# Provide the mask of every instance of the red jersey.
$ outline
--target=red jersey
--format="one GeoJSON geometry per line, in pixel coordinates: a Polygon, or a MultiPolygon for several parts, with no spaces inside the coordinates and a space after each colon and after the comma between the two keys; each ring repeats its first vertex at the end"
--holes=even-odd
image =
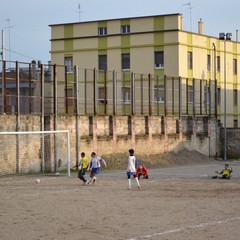
{"type": "Polygon", "coordinates": [[[139,173],[141,173],[145,176],[148,175],[148,171],[146,167],[142,166],[142,168],[138,167],[136,171],[136,175],[138,178],[139,173]]]}

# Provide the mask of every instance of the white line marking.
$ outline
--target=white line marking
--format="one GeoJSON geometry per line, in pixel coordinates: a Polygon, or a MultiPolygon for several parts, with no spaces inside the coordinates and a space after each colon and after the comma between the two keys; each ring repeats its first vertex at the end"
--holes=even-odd
{"type": "Polygon", "coordinates": [[[171,233],[175,233],[189,229],[195,229],[209,226],[214,225],[220,224],[224,224],[228,222],[232,222],[238,220],[239,222],[240,218],[240,217],[236,217],[238,218],[232,218],[227,220],[221,221],[216,221],[205,223],[203,223],[191,226],[192,225],[181,228],[175,229],[153,234],[147,235],[140,237],[136,237],[128,239],[126,240],[130,240],[145,239],[152,238],[157,236],[171,234],[171,233]]]}

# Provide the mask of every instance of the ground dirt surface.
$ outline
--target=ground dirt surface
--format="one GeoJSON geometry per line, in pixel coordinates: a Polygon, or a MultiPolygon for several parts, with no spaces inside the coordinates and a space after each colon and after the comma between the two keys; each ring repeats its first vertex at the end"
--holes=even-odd
{"type": "MultiPolygon", "coordinates": [[[[61,175],[10,176],[0,178],[0,190],[1,194],[0,203],[0,240],[7,240],[81,240],[89,239],[106,240],[136,240],[140,239],[183,240],[204,240],[208,239],[227,240],[238,240],[240,235],[240,161],[227,161],[234,170],[231,180],[211,179],[210,176],[214,174],[215,170],[222,170],[225,162],[207,158],[200,154],[183,150],[182,152],[174,153],[159,161],[158,165],[154,165],[154,161],[148,164],[154,167],[149,169],[149,179],[140,179],[141,191],[137,188],[135,180],[132,178],[132,190],[127,189],[128,184],[125,170],[121,164],[121,170],[103,170],[98,176],[96,184],[84,186],[78,178],[76,172],[72,172],[71,177],[61,175]],[[39,185],[35,182],[37,178],[41,179],[39,185]]],[[[125,169],[127,164],[127,159],[125,158],[125,169]]],[[[89,173],[85,176],[89,179],[89,173]]]]}

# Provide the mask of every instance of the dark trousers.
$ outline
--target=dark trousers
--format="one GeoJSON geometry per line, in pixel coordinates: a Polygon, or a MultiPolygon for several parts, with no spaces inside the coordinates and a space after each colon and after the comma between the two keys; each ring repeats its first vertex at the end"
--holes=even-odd
{"type": "Polygon", "coordinates": [[[142,176],[144,177],[142,178],[148,179],[149,178],[148,175],[145,175],[141,173],[138,174],[138,179],[142,176]]]}
{"type": "Polygon", "coordinates": [[[84,178],[84,176],[85,174],[87,169],[85,168],[81,169],[78,173],[78,178],[84,182],[88,181],[84,178]]]}

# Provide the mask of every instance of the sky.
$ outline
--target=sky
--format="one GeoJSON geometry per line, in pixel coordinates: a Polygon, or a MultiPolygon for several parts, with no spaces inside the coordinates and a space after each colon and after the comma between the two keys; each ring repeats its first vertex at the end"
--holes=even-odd
{"type": "MultiPolygon", "coordinates": [[[[42,0],[38,1],[34,0],[0,0],[0,25],[1,35],[3,30],[5,54],[5,59],[13,61],[30,62],[33,60],[39,60],[43,63],[47,63],[51,60],[50,51],[51,28],[48,25],[55,24],[79,22],[119,18],[158,15],[177,13],[183,14],[183,29],[189,31],[198,32],[198,22],[201,17],[204,24],[203,33],[210,36],[218,37],[219,32],[232,33],[233,40],[236,40],[236,30],[240,30],[240,13],[239,15],[240,4],[240,0],[144,0],[42,0]]],[[[2,49],[2,35],[0,41],[0,45],[2,49]]]]}

